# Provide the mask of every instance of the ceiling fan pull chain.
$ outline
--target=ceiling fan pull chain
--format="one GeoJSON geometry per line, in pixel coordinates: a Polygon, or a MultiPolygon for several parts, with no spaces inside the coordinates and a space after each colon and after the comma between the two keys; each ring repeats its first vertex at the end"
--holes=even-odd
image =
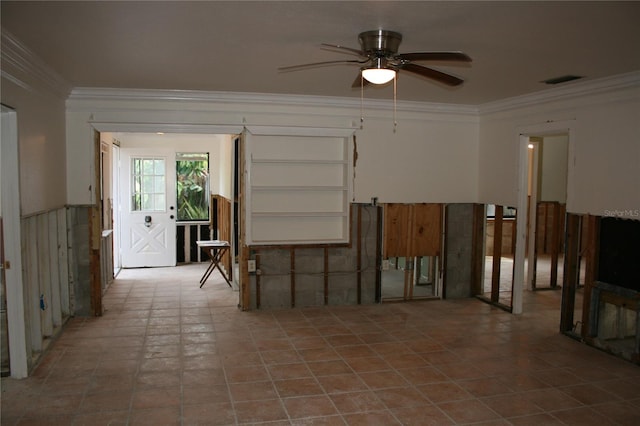
{"type": "Polygon", "coordinates": [[[393,87],[394,91],[393,106],[393,131],[395,134],[397,126],[396,114],[397,94],[397,74],[395,74],[393,80],[393,87]]]}
{"type": "Polygon", "coordinates": [[[360,128],[362,131],[363,127],[364,118],[363,115],[363,109],[364,109],[363,105],[364,91],[364,78],[362,75],[362,73],[360,73],[361,77],[361,107],[360,128]]]}

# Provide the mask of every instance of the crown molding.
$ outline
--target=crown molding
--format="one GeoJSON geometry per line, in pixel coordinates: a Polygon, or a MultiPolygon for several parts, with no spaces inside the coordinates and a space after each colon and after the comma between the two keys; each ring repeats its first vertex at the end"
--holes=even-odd
{"type": "MultiPolygon", "coordinates": [[[[79,87],[73,89],[68,99],[68,107],[78,101],[150,101],[226,104],[263,105],[289,107],[342,108],[350,110],[363,108],[369,110],[392,111],[394,107],[392,100],[367,99],[298,95],[242,92],[229,92],[177,90],[132,89],[79,87]]],[[[477,110],[475,106],[464,105],[398,101],[395,110],[408,112],[465,115],[477,116],[477,110]]]]}
{"type": "Polygon", "coordinates": [[[1,41],[0,58],[2,66],[2,78],[6,79],[28,91],[41,93],[43,90],[64,99],[66,99],[71,91],[72,85],[61,76],[34,53],[10,33],[2,28],[0,37],[1,41]]]}
{"type": "Polygon", "coordinates": [[[498,101],[486,103],[479,106],[479,114],[481,115],[506,111],[529,107],[543,104],[551,102],[564,101],[589,96],[632,88],[637,89],[640,85],[640,71],[632,72],[609,77],[585,81],[578,81],[569,83],[565,86],[553,88],[530,94],[505,99],[498,101]]]}

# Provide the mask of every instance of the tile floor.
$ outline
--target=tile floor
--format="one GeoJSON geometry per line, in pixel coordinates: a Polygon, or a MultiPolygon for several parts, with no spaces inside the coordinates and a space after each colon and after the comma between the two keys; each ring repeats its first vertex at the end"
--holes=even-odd
{"type": "Polygon", "coordinates": [[[62,336],[53,343],[32,376],[24,380],[2,379],[2,425],[236,425],[240,424],[287,425],[565,425],[640,425],[640,367],[558,334],[560,291],[525,293],[525,315],[515,316],[474,299],[251,312],[237,310],[237,296],[219,276],[213,276],[201,290],[197,282],[205,266],[196,264],[176,268],[124,270],[105,295],[106,312],[102,318],[71,318],[62,336]]]}

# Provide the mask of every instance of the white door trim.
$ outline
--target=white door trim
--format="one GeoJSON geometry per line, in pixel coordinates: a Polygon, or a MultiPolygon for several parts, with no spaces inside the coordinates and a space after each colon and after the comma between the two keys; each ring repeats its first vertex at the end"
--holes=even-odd
{"type": "Polygon", "coordinates": [[[567,206],[570,206],[571,196],[571,189],[573,185],[574,139],[574,131],[575,121],[557,121],[525,126],[517,129],[518,157],[518,193],[517,216],[516,245],[514,260],[513,292],[512,313],[520,315],[523,311],[523,290],[525,286],[525,254],[527,230],[526,216],[527,212],[528,190],[528,145],[530,137],[561,133],[568,134],[568,158],[569,162],[567,176],[567,206]]]}
{"type": "Polygon", "coordinates": [[[18,378],[28,377],[25,313],[22,273],[21,252],[19,165],[17,126],[17,115],[15,111],[3,105],[1,109],[1,174],[2,215],[4,223],[4,236],[5,258],[11,267],[5,270],[6,281],[7,315],[9,342],[10,370],[11,377],[18,378]]]}

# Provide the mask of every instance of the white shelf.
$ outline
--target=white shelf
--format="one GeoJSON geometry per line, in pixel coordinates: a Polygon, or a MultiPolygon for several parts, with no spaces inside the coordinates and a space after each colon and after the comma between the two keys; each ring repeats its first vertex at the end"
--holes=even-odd
{"type": "Polygon", "coordinates": [[[252,191],[305,191],[332,191],[336,192],[341,191],[347,191],[349,187],[343,186],[278,186],[274,185],[272,186],[262,185],[260,186],[252,186],[252,191]]]}
{"type": "Polygon", "coordinates": [[[329,164],[347,164],[347,160],[323,160],[303,159],[299,160],[295,159],[257,159],[253,158],[251,162],[254,164],[295,164],[293,165],[302,164],[316,164],[320,165],[329,164]]]}
{"type": "Polygon", "coordinates": [[[350,138],[342,136],[287,134],[281,136],[272,133],[265,135],[249,134],[247,140],[248,175],[247,214],[249,230],[249,243],[260,244],[283,244],[342,243],[349,241],[349,201],[352,169],[350,145],[350,138]]]}
{"type": "Polygon", "coordinates": [[[254,217],[310,217],[314,218],[331,217],[347,217],[348,215],[344,212],[253,212],[250,214],[254,217]]]}

